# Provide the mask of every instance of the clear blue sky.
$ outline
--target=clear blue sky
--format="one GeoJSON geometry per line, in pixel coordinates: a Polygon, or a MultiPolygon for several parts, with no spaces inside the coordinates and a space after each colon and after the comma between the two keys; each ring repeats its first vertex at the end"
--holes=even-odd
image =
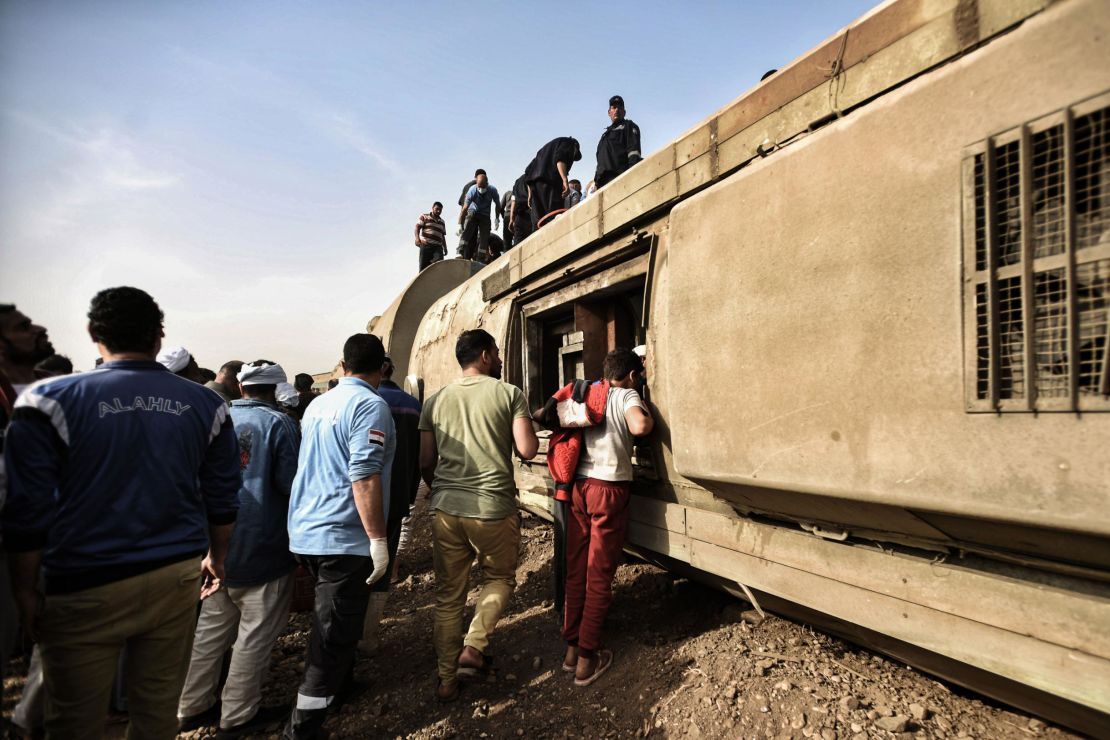
{"type": "Polygon", "coordinates": [[[508,188],[540,146],[555,136],[572,135],[581,141],[584,155],[571,174],[588,181],[610,94],[623,94],[630,117],[641,126],[645,152],[655,151],[754,85],[765,70],[783,66],[869,10],[870,0],[730,2],[512,2],[454,3],[0,0],[0,302],[11,301],[49,330],[57,349],[88,369],[96,355],[83,330],[88,301],[101,288],[130,283],[151,292],[166,313],[166,344],[185,344],[204,366],[265,357],[283,363],[289,372],[330,370],[345,338],[386,307],[417,271],[412,225],[435,199],[451,205],[476,166],[488,169],[494,186],[508,188]]]}

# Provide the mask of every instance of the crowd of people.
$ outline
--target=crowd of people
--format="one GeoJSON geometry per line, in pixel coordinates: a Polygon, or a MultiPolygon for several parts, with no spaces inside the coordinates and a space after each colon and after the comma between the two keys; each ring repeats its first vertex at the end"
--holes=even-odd
{"type": "MultiPolygon", "coordinates": [[[[575,206],[642,159],[639,127],[625,116],[625,106],[622,96],[610,97],[608,113],[611,122],[602,135],[597,147],[595,175],[583,191],[581,180],[568,178],[573,164],[582,158],[579,143],[574,137],[557,137],[541,147],[511,188],[502,195],[490,182],[484,169],[476,170],[473,178],[463,188],[459,198],[458,234],[461,238],[456,252],[459,258],[488,263],[567,210],[575,206]],[[490,237],[500,228],[501,221],[505,225],[500,239],[490,237]]],[[[448,253],[445,221],[442,217],[443,203],[436,201],[429,212],[420,215],[415,228],[415,243],[419,251],[419,270],[423,271],[431,264],[446,258],[448,253]]]]}
{"type": "Polygon", "coordinates": [[[135,287],[102,290],[91,301],[86,327],[101,356],[95,371],[75,374],[55,357],[47,332],[10,304],[0,304],[0,428],[4,430],[0,510],[5,562],[0,570],[1,675],[18,625],[26,647],[33,644],[28,679],[14,717],[16,731],[31,737],[41,726],[52,737],[100,737],[109,707],[123,697],[132,737],[169,738],[178,732],[213,725],[227,739],[283,719],[285,738],[324,738],[323,721],[350,690],[356,653],[372,656],[379,650],[378,628],[413,518],[427,505],[434,511],[436,699],[456,700],[462,682],[490,672],[489,646],[515,586],[521,532],[512,455],[531,460],[540,448],[535,423],[554,429],[548,460],[558,485],[556,587],[567,651],[561,664],[579,686],[591,685],[608,670],[614,655],[603,647],[602,630],[628,521],[633,436],[650,433],[653,420],[636,389],[644,374],[641,354],[621,348],[605,357],[603,379],[562,388],[544,407],[530,411],[520,388],[500,380],[502,360],[495,338],[481,328],[462,332],[454,347],[461,375],[422,403],[392,383],[393,364],[378,336],[355,333],[342,346],[341,376],[318,396],[304,373],[290,387],[283,366],[271,360],[229,361],[207,374],[184,347],[163,347],[163,313],[151,296],[135,287]],[[298,565],[315,586],[303,675],[292,707],[263,707],[260,702],[275,641],[287,623],[298,565]],[[482,573],[473,617],[463,629],[470,570],[476,560],[482,573]]]}

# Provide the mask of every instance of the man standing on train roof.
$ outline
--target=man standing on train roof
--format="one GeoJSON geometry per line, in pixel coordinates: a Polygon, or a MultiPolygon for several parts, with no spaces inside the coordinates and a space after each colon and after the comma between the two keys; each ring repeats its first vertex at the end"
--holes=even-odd
{"type": "MultiPolygon", "coordinates": [[[[401,389],[392,379],[395,366],[387,354],[382,366],[382,379],[377,391],[389,407],[396,431],[396,448],[391,470],[389,491],[385,492],[389,499],[389,513],[386,526],[390,562],[396,561],[403,522],[415,500],[420,479],[419,458],[420,437],[418,427],[421,405],[417,399],[401,389]]],[[[374,655],[379,647],[378,628],[388,599],[392,578],[387,574],[372,585],[362,636],[358,644],[359,651],[367,655],[374,655]]]]}
{"type": "Polygon", "coordinates": [[[514,246],[520,244],[534,229],[533,215],[529,203],[529,189],[525,180],[525,176],[521,175],[514,183],[511,193],[509,216],[508,220],[514,246]]]}
{"type": "Polygon", "coordinates": [[[391,511],[388,495],[397,434],[388,405],[378,392],[386,352],[378,336],[362,333],[350,336],[344,345],[341,365],[344,374],[334,389],[313,401],[302,418],[302,436],[297,474],[293,484],[288,517],[289,549],[315,579],[315,603],[303,674],[290,719],[283,733],[298,740],[325,736],[322,728],[329,707],[352,680],[355,651],[362,633],[372,584],[387,575],[389,559],[386,524],[391,511]]]}
{"type": "Polygon", "coordinates": [[[570,189],[564,200],[564,207],[568,210],[581,202],[582,196],[582,186],[580,181],[576,179],[571,179],[569,182],[570,189]]]}
{"type": "Polygon", "coordinates": [[[203,602],[196,628],[189,668],[178,705],[179,732],[186,732],[218,723],[216,738],[236,737],[287,715],[287,707],[261,707],[262,688],[269,666],[274,642],[288,621],[295,563],[289,549],[287,522],[291,486],[296,475],[300,434],[297,422],[278,408],[276,388],[288,379],[282,367],[265,359],[243,365],[235,381],[239,388],[230,410],[238,443],[241,478],[239,514],[225,564],[225,586],[203,602]],[[227,678],[221,694],[216,693],[228,647],[233,648],[227,678]]]}
{"type": "Polygon", "coordinates": [[[571,498],[571,513],[567,523],[567,556],[566,594],[563,635],[568,645],[562,669],[575,672],[575,684],[582,687],[592,684],[609,668],[613,659],[612,650],[602,649],[602,629],[612,598],[612,580],[620,561],[627,529],[631,483],[633,476],[631,460],[634,438],[652,432],[655,422],[635,389],[644,370],[643,361],[633,350],[616,349],[608,353],[603,363],[603,375],[610,384],[602,423],[583,429],[583,444],[571,498]]]}
{"type": "Polygon", "coordinates": [[[502,222],[502,237],[503,251],[507,251],[513,247],[512,232],[509,218],[512,196],[512,191],[511,189],[502,194],[501,199],[501,204],[503,217],[502,222]]]}
{"type": "Polygon", "coordinates": [[[541,221],[549,214],[563,208],[564,199],[570,192],[568,174],[574,162],[581,160],[581,153],[578,141],[571,137],[559,137],[550,141],[541,148],[526,169],[524,177],[529,189],[529,198],[535,224],[538,229],[541,221]]]}
{"type": "Polygon", "coordinates": [[[468,189],[464,197],[458,220],[459,224],[462,228],[461,238],[458,251],[463,258],[473,260],[479,255],[489,255],[490,217],[489,213],[492,206],[495,210],[494,229],[498,228],[503,214],[499,193],[496,188],[489,184],[485,170],[479,168],[475,173],[475,184],[468,189]]]}
{"type": "Polygon", "coordinates": [[[433,263],[444,259],[447,253],[445,224],[441,216],[443,205],[438,201],[433,203],[430,212],[423,214],[419,217],[415,227],[415,235],[416,245],[419,249],[419,268],[421,272],[433,263]]]}
{"type": "Polygon", "coordinates": [[[623,99],[619,94],[610,97],[608,113],[611,123],[603,133],[598,145],[596,155],[597,168],[594,179],[596,187],[601,187],[637,163],[642,159],[639,127],[633,122],[625,117],[625,108],[623,99]]]}
{"type": "Polygon", "coordinates": [[[45,726],[47,737],[84,737],[103,728],[121,651],[128,651],[124,676],[128,690],[130,737],[173,738],[177,730],[176,709],[189,661],[198,599],[207,599],[223,585],[225,559],[237,514],[240,479],[237,443],[227,405],[214,393],[169,372],[155,360],[163,333],[163,314],[153,299],[138,288],[122,287],[103,290],[92,299],[87,329],[105,361],[97,371],[42,380],[25,391],[16,404],[5,447],[9,497],[2,516],[4,539],[12,567],[13,587],[26,635],[39,641],[46,685],[45,726]],[[46,594],[39,593],[40,565],[46,594]]]}
{"type": "Polygon", "coordinates": [[[430,488],[435,516],[433,527],[433,564],[436,581],[436,603],[433,640],[438,662],[436,698],[444,703],[458,698],[458,679],[487,675],[490,659],[485,655],[491,635],[515,587],[520,536],[517,492],[512,463],[513,448],[525,460],[534,458],[539,446],[522,390],[500,380],[502,363],[495,339],[483,329],[463,331],[456,343],[456,356],[463,376],[443,388],[425,402],[419,425],[421,436],[420,463],[422,476],[430,488]],[[481,587],[467,635],[462,635],[470,569],[476,558],[482,571],[481,587]]]}

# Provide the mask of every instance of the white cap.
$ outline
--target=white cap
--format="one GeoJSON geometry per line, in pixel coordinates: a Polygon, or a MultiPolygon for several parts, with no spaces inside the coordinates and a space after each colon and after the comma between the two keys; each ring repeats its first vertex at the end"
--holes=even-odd
{"type": "Polygon", "coordinates": [[[175,347],[163,348],[157,356],[157,361],[173,373],[177,373],[183,370],[188,366],[191,355],[188,350],[181,346],[173,346],[175,347]]]}

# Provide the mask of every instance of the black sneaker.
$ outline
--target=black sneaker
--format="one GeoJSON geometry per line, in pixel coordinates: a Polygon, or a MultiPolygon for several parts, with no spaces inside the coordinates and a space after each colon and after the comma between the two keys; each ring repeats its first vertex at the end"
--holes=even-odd
{"type": "Polygon", "coordinates": [[[192,715],[178,718],[178,733],[190,732],[202,728],[217,726],[220,718],[220,710],[221,706],[219,700],[208,709],[202,712],[192,715]]]}
{"type": "Polygon", "coordinates": [[[221,727],[214,737],[218,740],[227,740],[238,737],[244,734],[257,731],[270,724],[284,720],[289,714],[289,706],[271,706],[269,707],[261,707],[251,719],[239,725],[225,729],[221,727]]]}

